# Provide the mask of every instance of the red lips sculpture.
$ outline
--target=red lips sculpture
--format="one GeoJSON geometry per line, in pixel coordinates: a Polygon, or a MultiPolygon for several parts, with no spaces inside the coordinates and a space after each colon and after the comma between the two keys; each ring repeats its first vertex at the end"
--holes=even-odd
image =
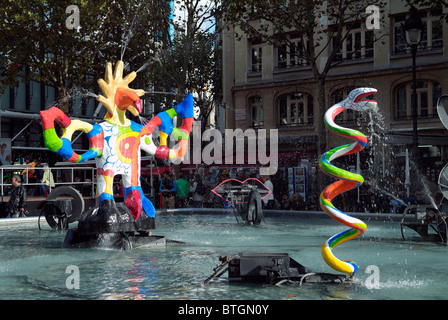
{"type": "MultiPolygon", "coordinates": [[[[236,203],[248,203],[247,194],[245,198],[245,186],[256,186],[258,190],[262,196],[261,199],[267,197],[272,191],[264,185],[261,181],[255,178],[248,178],[247,180],[241,181],[237,179],[228,179],[222,182],[215,187],[212,192],[221,198],[226,201],[234,201],[233,196],[234,195],[238,198],[238,196],[242,196],[242,199],[237,199],[236,203]],[[229,193],[232,191],[233,195],[229,193]]],[[[251,187],[247,187],[248,191],[252,190],[251,187]]]]}

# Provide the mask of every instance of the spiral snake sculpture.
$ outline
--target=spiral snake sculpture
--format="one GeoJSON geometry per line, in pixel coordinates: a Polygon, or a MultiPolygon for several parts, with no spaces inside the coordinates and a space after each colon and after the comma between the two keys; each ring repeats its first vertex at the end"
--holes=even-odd
{"type": "Polygon", "coordinates": [[[355,140],[355,142],[351,144],[342,145],[324,153],[319,160],[319,166],[324,173],[338,180],[325,188],[320,196],[320,206],[331,218],[349,227],[349,229],[333,236],[323,243],[321,250],[322,255],[327,264],[334,269],[341,272],[346,273],[350,276],[354,276],[358,268],[354,261],[340,260],[334,256],[332,250],[337,246],[361,235],[365,232],[367,227],[364,222],[345,213],[338,209],[332,204],[332,200],[337,196],[349,190],[359,187],[364,181],[362,176],[339,168],[331,163],[334,159],[359,152],[364,149],[367,144],[367,137],[359,131],[339,126],[334,121],[337,115],[347,109],[350,109],[362,112],[376,107],[378,102],[371,100],[363,100],[364,98],[378,91],[372,88],[359,88],[350,92],[347,98],[331,107],[325,114],[324,121],[329,130],[335,134],[355,140]]]}

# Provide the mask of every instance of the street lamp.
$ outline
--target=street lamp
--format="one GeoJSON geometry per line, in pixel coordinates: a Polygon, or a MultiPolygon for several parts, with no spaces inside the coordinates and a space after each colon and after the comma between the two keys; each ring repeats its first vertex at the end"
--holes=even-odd
{"type": "Polygon", "coordinates": [[[424,26],[421,19],[417,15],[417,11],[415,7],[410,7],[410,14],[409,18],[405,21],[404,26],[402,23],[402,29],[404,32],[404,37],[407,44],[410,47],[412,56],[412,94],[411,101],[413,125],[412,147],[413,153],[413,157],[417,164],[419,164],[418,153],[418,143],[417,120],[417,115],[418,107],[417,103],[416,82],[416,55],[418,47],[422,40],[423,36],[424,26]]]}

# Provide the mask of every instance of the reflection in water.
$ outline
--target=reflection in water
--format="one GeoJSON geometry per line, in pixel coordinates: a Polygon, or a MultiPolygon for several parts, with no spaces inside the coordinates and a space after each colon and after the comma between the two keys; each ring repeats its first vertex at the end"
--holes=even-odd
{"type": "Polygon", "coordinates": [[[108,263],[102,264],[98,270],[98,277],[101,278],[102,289],[98,299],[125,300],[137,300],[157,298],[160,285],[159,278],[161,278],[157,258],[153,256],[148,257],[131,257],[116,261],[109,261],[108,263]]]}
{"type": "Polygon", "coordinates": [[[18,226],[0,226],[0,299],[177,299],[211,300],[216,299],[256,300],[265,299],[299,300],[308,299],[428,299],[445,299],[448,282],[445,276],[448,260],[447,247],[440,244],[409,240],[402,241],[399,222],[369,222],[370,228],[362,237],[337,252],[343,258],[352,257],[358,261],[360,268],[357,274],[358,281],[341,285],[303,284],[300,288],[296,285],[272,286],[253,283],[229,283],[227,275],[213,280],[203,287],[199,284],[208,277],[218,263],[218,256],[232,255],[242,252],[287,253],[295,260],[314,271],[335,273],[323,260],[320,254],[320,245],[329,233],[340,232],[340,227],[325,219],[309,219],[266,217],[267,223],[259,226],[247,226],[236,223],[233,215],[174,215],[157,217],[155,234],[164,235],[169,239],[187,242],[188,246],[168,246],[164,248],[139,248],[129,251],[98,249],[66,249],[61,246],[66,233],[49,230],[37,231],[37,223],[18,226]],[[66,288],[66,268],[70,265],[79,266],[80,288],[72,291],[66,288]],[[369,274],[364,271],[371,265],[377,266],[380,273],[379,289],[369,289],[365,284],[369,274]]]}

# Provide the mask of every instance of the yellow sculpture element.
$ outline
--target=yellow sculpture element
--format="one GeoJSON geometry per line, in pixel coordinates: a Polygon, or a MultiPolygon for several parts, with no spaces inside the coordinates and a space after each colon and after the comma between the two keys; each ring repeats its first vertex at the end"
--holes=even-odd
{"type": "Polygon", "coordinates": [[[135,105],[127,105],[126,108],[117,108],[117,99],[121,99],[126,98],[124,94],[117,98],[117,92],[120,92],[119,89],[124,89],[128,95],[129,91],[134,92],[139,97],[145,94],[145,91],[140,89],[132,89],[128,86],[136,77],[137,73],[134,71],[130,73],[123,79],[123,61],[118,61],[115,68],[115,73],[112,75],[112,65],[109,61],[106,66],[105,79],[99,79],[98,83],[104,95],[99,95],[97,100],[102,103],[107,110],[108,111],[104,119],[111,123],[122,126],[130,126],[130,121],[125,114],[128,109],[133,115],[138,116],[141,111],[135,105]]]}
{"type": "Polygon", "coordinates": [[[91,131],[93,127],[91,124],[84,121],[78,120],[74,119],[76,120],[72,120],[69,126],[65,128],[62,128],[62,134],[61,138],[65,138],[71,141],[73,133],[77,131],[82,131],[85,133],[87,133],[91,131]]]}

